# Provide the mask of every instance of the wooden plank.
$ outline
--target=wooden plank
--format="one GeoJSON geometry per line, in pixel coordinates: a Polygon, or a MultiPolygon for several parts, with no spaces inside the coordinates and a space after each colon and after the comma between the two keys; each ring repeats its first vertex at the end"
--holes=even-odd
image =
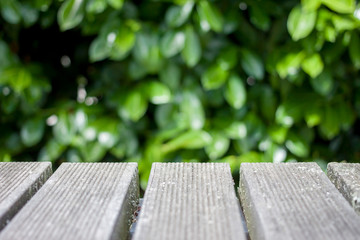
{"type": "Polygon", "coordinates": [[[148,185],[145,194],[144,200],[135,232],[133,240],[189,239],[246,239],[243,228],[240,215],[240,206],[235,194],[234,183],[232,179],[229,165],[222,163],[153,163],[148,185]]]}
{"type": "Polygon", "coordinates": [[[354,211],[316,163],[281,163],[277,164],[269,163],[242,163],[240,169],[240,185],[239,192],[251,240],[264,239],[300,239],[360,239],[360,218],[354,211]]]}
{"type": "Polygon", "coordinates": [[[52,174],[51,163],[49,162],[0,162],[0,230],[3,229],[10,220],[40,188],[43,184],[50,176],[52,174]]]}
{"type": "Polygon", "coordinates": [[[13,219],[4,230],[0,234],[0,239],[34,239],[38,240],[59,239],[127,239],[131,218],[133,212],[136,208],[139,195],[137,165],[136,163],[63,163],[32,199],[28,203],[13,219]]]}
{"type": "Polygon", "coordinates": [[[348,201],[359,215],[360,213],[360,163],[329,163],[327,168],[327,172],[329,179],[333,182],[336,187],[348,201]]]}

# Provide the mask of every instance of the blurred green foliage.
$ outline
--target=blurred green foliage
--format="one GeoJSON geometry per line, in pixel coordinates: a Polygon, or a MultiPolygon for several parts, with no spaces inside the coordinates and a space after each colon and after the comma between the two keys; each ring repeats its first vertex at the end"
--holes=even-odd
{"type": "Polygon", "coordinates": [[[230,163],[233,171],[237,172],[241,161],[315,161],[323,165],[330,161],[360,162],[360,142],[357,117],[360,112],[360,41],[359,37],[360,9],[353,0],[323,0],[281,1],[262,0],[190,1],[185,0],[151,1],[95,0],[0,0],[0,161],[30,160],[51,161],[58,165],[62,162],[138,161],[142,186],[146,185],[151,163],[155,161],[217,161],[230,163]]]}

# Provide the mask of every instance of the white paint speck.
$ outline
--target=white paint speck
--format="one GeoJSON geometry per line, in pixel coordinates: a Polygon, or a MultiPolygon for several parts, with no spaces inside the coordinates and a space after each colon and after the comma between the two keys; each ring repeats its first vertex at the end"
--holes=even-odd
{"type": "Polygon", "coordinates": [[[69,56],[65,55],[61,57],[60,61],[62,66],[65,68],[69,67],[71,64],[71,60],[69,56]]]}
{"type": "Polygon", "coordinates": [[[247,9],[247,4],[243,2],[242,1],[239,5],[240,10],[241,10],[243,11],[247,9]]]}
{"type": "Polygon", "coordinates": [[[116,34],[113,32],[112,32],[108,34],[107,37],[107,42],[110,44],[114,43],[114,42],[116,38],[116,34]]]}
{"type": "Polygon", "coordinates": [[[287,153],[283,148],[278,148],[274,153],[273,162],[276,163],[280,163],[284,161],[285,161],[287,153]]]}
{"type": "Polygon", "coordinates": [[[11,91],[9,87],[4,87],[2,90],[2,92],[4,96],[8,96],[9,95],[11,91]]]}
{"type": "Polygon", "coordinates": [[[49,126],[54,126],[58,121],[58,117],[56,115],[52,115],[48,117],[46,121],[46,124],[49,126]]]}

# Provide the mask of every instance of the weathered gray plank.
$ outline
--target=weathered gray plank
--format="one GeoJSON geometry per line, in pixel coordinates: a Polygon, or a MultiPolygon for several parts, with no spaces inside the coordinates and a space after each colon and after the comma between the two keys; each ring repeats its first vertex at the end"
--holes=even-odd
{"type": "Polygon", "coordinates": [[[0,165],[0,230],[4,228],[7,223],[39,189],[52,173],[51,164],[50,162],[45,162],[41,163],[37,162],[1,162],[0,165]]]}
{"type": "Polygon", "coordinates": [[[262,239],[327,239],[360,239],[360,218],[354,211],[316,163],[281,163],[277,164],[269,163],[242,163],[240,169],[240,185],[239,192],[251,239],[253,240],[262,239]]]}
{"type": "Polygon", "coordinates": [[[0,239],[34,239],[38,240],[59,239],[126,239],[128,234],[128,228],[130,224],[132,213],[137,206],[138,196],[139,192],[138,185],[137,163],[63,163],[32,199],[28,203],[13,219],[4,230],[0,234],[0,239]]]}
{"type": "Polygon", "coordinates": [[[353,207],[358,214],[360,214],[360,163],[329,163],[327,168],[327,172],[328,176],[333,183],[336,187],[343,195],[353,207]]]}
{"type": "Polygon", "coordinates": [[[231,175],[229,164],[217,163],[153,163],[148,185],[133,240],[188,239],[245,239],[244,232],[240,216],[240,206],[235,194],[234,185],[231,175]]]}

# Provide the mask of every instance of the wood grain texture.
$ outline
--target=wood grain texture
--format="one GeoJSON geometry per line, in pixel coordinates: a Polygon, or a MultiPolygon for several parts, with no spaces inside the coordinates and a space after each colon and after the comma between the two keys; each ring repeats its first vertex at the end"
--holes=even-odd
{"type": "Polygon", "coordinates": [[[333,182],[336,187],[348,201],[352,206],[356,212],[360,215],[360,163],[329,163],[327,168],[327,172],[329,179],[333,182]]]}
{"type": "Polygon", "coordinates": [[[279,240],[298,239],[360,239],[360,218],[354,211],[316,163],[281,163],[277,164],[269,163],[242,163],[240,169],[240,183],[239,192],[251,239],[253,240],[262,239],[275,239],[279,240]]]}
{"type": "Polygon", "coordinates": [[[38,240],[59,239],[126,239],[128,235],[128,228],[130,224],[132,213],[137,206],[138,196],[139,195],[137,165],[136,163],[63,163],[32,199],[28,203],[13,219],[9,225],[0,234],[0,239],[34,239],[38,240]]]}
{"type": "Polygon", "coordinates": [[[216,239],[246,239],[243,228],[240,215],[240,206],[235,194],[234,186],[229,165],[221,163],[153,163],[148,185],[146,191],[137,227],[135,231],[134,240],[189,239],[205,240],[216,239]]]}
{"type": "Polygon", "coordinates": [[[52,173],[51,164],[50,162],[45,162],[41,163],[37,162],[1,162],[0,165],[0,230],[4,228],[5,226],[11,219],[41,187],[45,181],[49,178],[52,173]]]}

